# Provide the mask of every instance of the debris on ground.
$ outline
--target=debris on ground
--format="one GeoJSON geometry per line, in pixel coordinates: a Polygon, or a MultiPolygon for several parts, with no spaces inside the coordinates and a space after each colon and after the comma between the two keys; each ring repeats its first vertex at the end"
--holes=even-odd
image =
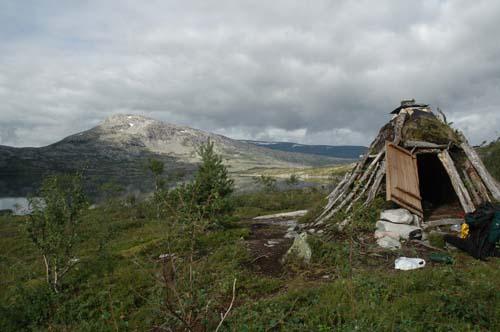
{"type": "Polygon", "coordinates": [[[256,220],[266,220],[271,219],[288,218],[292,218],[301,217],[307,214],[308,210],[297,210],[299,211],[294,211],[290,212],[280,213],[269,215],[259,216],[252,219],[256,220]]]}
{"type": "Polygon", "coordinates": [[[407,270],[411,270],[421,268],[423,268],[426,264],[425,260],[420,258],[419,258],[398,257],[395,261],[395,269],[407,271],[407,270]]]}
{"type": "Polygon", "coordinates": [[[451,256],[444,253],[442,253],[434,252],[430,254],[430,260],[433,262],[439,263],[452,264],[454,263],[454,259],[451,256]]]}

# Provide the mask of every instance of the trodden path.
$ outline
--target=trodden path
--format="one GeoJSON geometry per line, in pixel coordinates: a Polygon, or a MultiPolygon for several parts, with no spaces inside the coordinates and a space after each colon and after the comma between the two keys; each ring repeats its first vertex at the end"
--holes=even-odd
{"type": "Polygon", "coordinates": [[[258,217],[251,220],[241,221],[242,225],[250,228],[250,234],[245,241],[247,247],[252,257],[251,266],[259,273],[274,276],[280,276],[283,272],[283,268],[282,259],[292,244],[299,228],[300,227],[296,219],[308,211],[296,211],[296,212],[273,215],[258,217]]]}

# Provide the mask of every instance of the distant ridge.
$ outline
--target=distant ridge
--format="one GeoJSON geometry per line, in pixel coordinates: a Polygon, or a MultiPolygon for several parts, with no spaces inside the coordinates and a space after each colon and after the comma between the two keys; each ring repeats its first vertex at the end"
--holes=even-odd
{"type": "Polygon", "coordinates": [[[325,156],[334,158],[357,159],[368,150],[366,146],[359,146],[341,145],[337,146],[325,145],[309,145],[290,142],[273,142],[269,141],[247,140],[242,140],[242,141],[275,150],[289,152],[296,152],[306,154],[325,156]]]}
{"type": "Polygon", "coordinates": [[[25,196],[38,186],[45,175],[53,173],[66,173],[84,169],[89,179],[89,191],[96,192],[99,186],[107,182],[114,182],[131,191],[149,192],[152,188],[152,178],[144,168],[150,158],[160,159],[165,163],[165,176],[183,173],[188,178],[197,167],[199,160],[197,153],[199,146],[209,140],[214,143],[216,152],[221,155],[232,176],[253,168],[290,168],[339,164],[351,162],[351,159],[328,157],[330,156],[287,152],[236,140],[223,136],[184,126],[179,126],[139,115],[127,114],[117,114],[109,117],[93,128],[67,137],[56,143],[38,148],[19,148],[0,146],[0,197],[8,197],[25,196]]]}

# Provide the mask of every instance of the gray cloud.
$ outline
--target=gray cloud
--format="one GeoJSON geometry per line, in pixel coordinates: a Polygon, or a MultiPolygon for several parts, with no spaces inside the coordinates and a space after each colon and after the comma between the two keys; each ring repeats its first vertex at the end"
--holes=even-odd
{"type": "Polygon", "coordinates": [[[96,124],[108,115],[119,112],[138,113],[239,138],[290,140],[306,143],[339,144],[368,144],[381,125],[389,119],[388,113],[401,99],[410,97],[443,108],[450,119],[476,143],[497,136],[500,117],[500,44],[495,42],[500,26],[500,4],[496,1],[316,1],[309,3],[302,1],[151,1],[145,2],[127,1],[105,2],[95,1],[60,1],[2,2],[0,9],[0,144],[41,146],[96,124]]]}

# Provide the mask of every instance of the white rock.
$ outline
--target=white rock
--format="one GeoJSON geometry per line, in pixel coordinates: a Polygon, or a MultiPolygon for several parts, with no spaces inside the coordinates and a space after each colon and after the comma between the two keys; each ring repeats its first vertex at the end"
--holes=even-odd
{"type": "Polygon", "coordinates": [[[307,233],[304,232],[297,236],[289,250],[287,252],[284,258],[285,259],[290,255],[294,255],[298,258],[303,260],[305,263],[309,263],[311,259],[312,254],[312,250],[307,242],[307,237],[308,237],[307,233]]]}
{"type": "Polygon", "coordinates": [[[384,231],[376,230],[374,234],[374,236],[377,240],[378,239],[385,237],[389,237],[393,238],[397,240],[399,240],[400,236],[399,233],[393,232],[384,231]]]}
{"type": "Polygon", "coordinates": [[[398,240],[391,237],[386,236],[381,238],[380,237],[377,241],[377,244],[381,247],[387,249],[395,250],[401,248],[401,244],[398,240]]]}
{"type": "Polygon", "coordinates": [[[380,219],[388,220],[389,221],[393,223],[404,224],[410,225],[413,221],[414,223],[414,215],[407,210],[405,209],[391,209],[393,210],[388,210],[382,211],[380,215],[380,219]]]}
{"type": "Polygon", "coordinates": [[[376,224],[376,227],[378,231],[382,231],[394,233],[399,234],[399,237],[404,239],[408,239],[409,237],[409,233],[420,228],[413,226],[410,225],[393,223],[379,220],[376,224]]]}

